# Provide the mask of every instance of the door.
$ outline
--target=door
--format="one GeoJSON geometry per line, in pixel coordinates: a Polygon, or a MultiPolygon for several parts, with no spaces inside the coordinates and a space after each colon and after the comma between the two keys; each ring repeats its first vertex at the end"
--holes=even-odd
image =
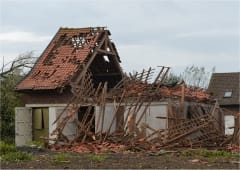
{"type": "Polygon", "coordinates": [[[36,141],[40,141],[44,142],[44,139],[42,138],[48,138],[49,136],[49,108],[33,108],[32,114],[33,130],[33,140],[36,141]]]}
{"type": "Polygon", "coordinates": [[[15,110],[15,140],[16,146],[21,146],[26,145],[30,142],[32,141],[32,110],[31,108],[23,107],[16,107],[15,110]]]}

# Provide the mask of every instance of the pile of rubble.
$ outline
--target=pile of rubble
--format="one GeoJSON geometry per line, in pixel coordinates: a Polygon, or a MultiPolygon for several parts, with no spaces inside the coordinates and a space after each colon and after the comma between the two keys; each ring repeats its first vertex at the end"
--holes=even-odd
{"type": "MultiPolygon", "coordinates": [[[[213,103],[210,99],[210,95],[201,89],[197,89],[189,88],[183,84],[167,85],[163,83],[169,70],[169,67],[162,67],[154,81],[149,81],[153,73],[153,69],[144,70],[140,73],[131,74],[122,79],[115,87],[109,90],[107,86],[107,82],[99,84],[95,89],[90,74],[86,73],[79,82],[72,82],[72,91],[74,96],[64,110],[58,117],[54,123],[58,121],[58,125],[52,135],[57,135],[56,143],[50,147],[54,150],[61,150],[77,152],[93,152],[97,153],[106,151],[119,152],[124,150],[143,151],[158,151],[162,148],[179,146],[184,147],[221,146],[228,143],[224,133],[224,125],[219,116],[224,114],[224,110],[220,108],[217,102],[213,103]],[[163,129],[155,129],[149,124],[142,122],[143,117],[145,116],[153,101],[164,101],[168,101],[168,111],[167,116],[157,118],[166,120],[168,126],[163,129]],[[88,107],[82,121],[77,121],[78,127],[77,137],[71,142],[62,132],[66,124],[82,105],[86,105],[87,102],[88,107]],[[115,109],[112,119],[107,130],[103,131],[103,122],[106,117],[105,112],[107,102],[114,102],[115,109]],[[128,111],[120,115],[121,126],[112,133],[111,130],[114,121],[116,121],[121,106],[127,106],[128,111]],[[97,102],[100,107],[97,118],[96,113],[90,114],[92,106],[97,102]],[[62,116],[64,111],[67,111],[67,116],[62,116]],[[97,133],[93,133],[90,129],[94,128],[97,133]],[[94,119],[96,122],[96,126],[92,127],[94,119]],[[150,131],[151,133],[146,134],[146,130],[150,131]]],[[[239,129],[233,139],[239,139],[239,129]]]]}

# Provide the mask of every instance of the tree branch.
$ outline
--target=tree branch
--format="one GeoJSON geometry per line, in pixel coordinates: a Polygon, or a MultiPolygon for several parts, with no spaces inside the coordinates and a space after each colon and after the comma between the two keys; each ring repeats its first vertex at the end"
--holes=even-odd
{"type": "Polygon", "coordinates": [[[29,52],[24,54],[18,55],[20,56],[14,59],[14,60],[9,62],[6,64],[4,64],[4,57],[3,60],[3,64],[1,70],[0,77],[6,78],[7,77],[6,75],[10,73],[15,71],[17,69],[21,68],[23,70],[25,68],[32,68],[35,62],[37,57],[33,57],[33,52],[29,52]],[[11,65],[10,66],[10,67],[7,66],[11,65]]]}

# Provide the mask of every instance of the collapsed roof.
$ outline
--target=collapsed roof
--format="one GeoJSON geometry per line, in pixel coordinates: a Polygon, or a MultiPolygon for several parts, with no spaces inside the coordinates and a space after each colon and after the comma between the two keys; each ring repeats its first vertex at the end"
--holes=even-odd
{"type": "Polygon", "coordinates": [[[97,82],[111,80],[113,85],[121,79],[122,75],[122,71],[119,64],[120,58],[115,47],[114,43],[110,41],[109,36],[111,35],[109,30],[103,27],[90,27],[88,28],[60,28],[47,47],[42,54],[32,70],[16,87],[16,90],[47,90],[61,88],[69,84],[72,79],[77,77],[81,75],[81,72],[85,72],[84,68],[85,69],[90,69],[94,76],[93,78],[97,82]],[[107,79],[106,76],[111,76],[107,79]]]}
{"type": "MultiPolygon", "coordinates": [[[[169,86],[163,84],[156,92],[155,95],[159,95],[162,98],[181,98],[183,95],[185,99],[185,100],[201,102],[210,101],[210,96],[205,90],[198,88],[193,88],[189,87],[183,83],[184,84],[177,84],[174,86],[169,87],[169,86]]],[[[152,84],[140,83],[133,83],[135,84],[130,84],[127,88],[127,93],[130,97],[148,90],[150,85],[152,84]]]]}
{"type": "MultiPolygon", "coordinates": [[[[16,87],[17,91],[36,90],[50,90],[62,88],[70,84],[72,88],[79,86],[80,79],[85,75],[87,70],[91,72],[91,77],[96,88],[100,82],[108,82],[108,88],[112,88],[122,80],[123,76],[122,70],[119,63],[121,62],[118,53],[114,44],[110,39],[110,31],[103,27],[89,27],[87,28],[60,28],[47,47],[42,54],[32,70],[16,87]]],[[[150,88],[162,96],[169,97],[175,96],[180,98],[183,94],[186,98],[194,99],[200,101],[208,101],[210,97],[207,93],[199,89],[191,89],[186,87],[183,93],[181,86],[170,87],[162,86],[164,82],[158,82],[164,80],[168,73],[170,67],[163,67],[153,84],[147,80],[152,76],[153,69],[146,70],[138,75],[132,75],[133,81],[135,78],[144,80],[140,83],[134,82],[128,84],[128,95],[130,96],[145,92],[150,88]]]]}

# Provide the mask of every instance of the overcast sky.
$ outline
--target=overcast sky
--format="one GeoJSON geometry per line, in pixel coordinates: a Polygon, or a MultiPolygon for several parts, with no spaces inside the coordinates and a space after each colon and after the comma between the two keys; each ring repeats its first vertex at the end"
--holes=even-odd
{"type": "Polygon", "coordinates": [[[0,46],[1,65],[3,55],[8,62],[22,53],[33,50],[38,57],[60,27],[72,27],[107,26],[112,33],[111,37],[116,45],[122,61],[122,65],[125,71],[140,70],[143,68],[154,67],[163,65],[172,67],[172,70],[178,73],[183,71],[185,67],[190,65],[203,66],[210,71],[212,67],[216,66],[216,72],[233,72],[240,71],[240,51],[239,47],[240,29],[240,13],[239,9],[240,2],[237,0],[133,0],[0,0],[1,24],[0,36],[1,48],[0,46]]]}

